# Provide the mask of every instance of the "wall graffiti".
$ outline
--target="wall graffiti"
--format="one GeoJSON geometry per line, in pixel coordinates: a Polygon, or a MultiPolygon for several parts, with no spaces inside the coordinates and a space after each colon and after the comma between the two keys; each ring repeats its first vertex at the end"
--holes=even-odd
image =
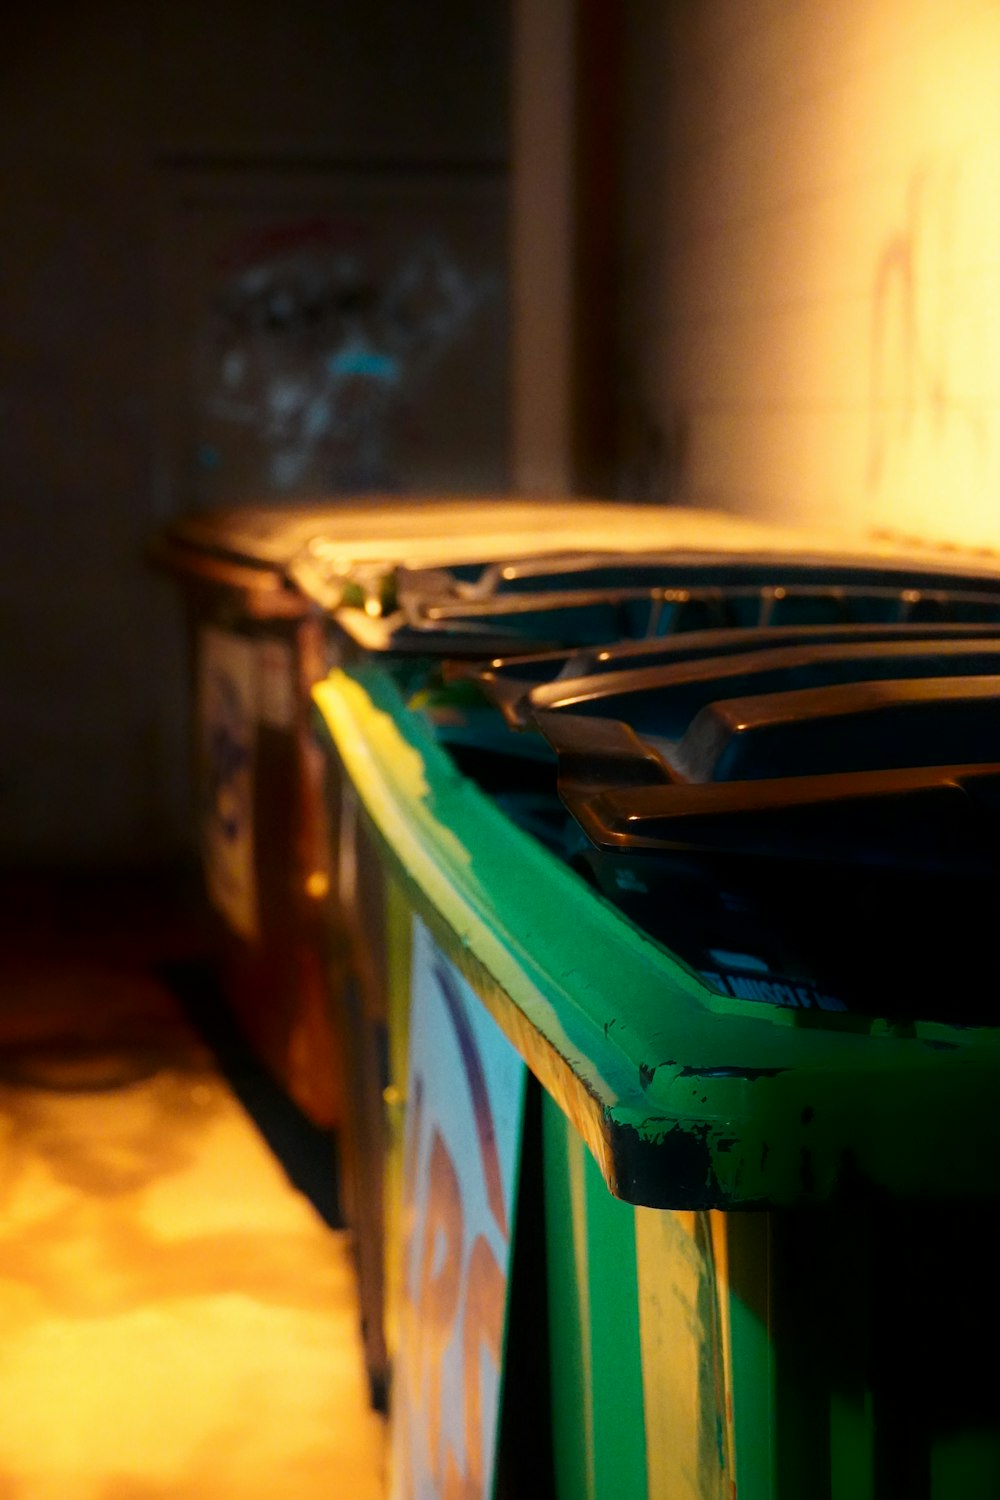
{"type": "Polygon", "coordinates": [[[218,260],[213,293],[199,333],[196,358],[197,464],[208,475],[226,464],[228,448],[244,439],[257,445],[261,486],[283,494],[309,488],[392,488],[396,482],[398,437],[449,351],[475,337],[477,316],[501,294],[499,273],[468,267],[443,234],[424,234],[390,255],[374,244],[363,223],[311,219],[277,226],[230,247],[218,260]]]}
{"type": "Polygon", "coordinates": [[[961,181],[957,166],[926,164],[914,172],[909,179],[903,223],[883,242],[873,278],[869,362],[869,420],[867,484],[870,491],[892,496],[897,490],[905,499],[915,480],[926,480],[928,461],[934,464],[935,478],[946,479],[941,467],[947,463],[984,474],[988,456],[988,429],[980,404],[972,397],[979,362],[968,340],[977,338],[975,318],[970,321],[968,295],[957,272],[961,181]]]}

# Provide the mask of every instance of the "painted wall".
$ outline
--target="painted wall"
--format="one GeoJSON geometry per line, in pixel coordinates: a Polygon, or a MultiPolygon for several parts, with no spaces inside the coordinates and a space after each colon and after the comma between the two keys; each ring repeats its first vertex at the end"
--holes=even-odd
{"type": "Polygon", "coordinates": [[[888,531],[967,545],[1000,546],[1000,8],[983,0],[846,0],[716,0],[710,5],[635,0],[629,7],[621,361],[623,488],[632,494],[715,504],[757,515],[888,531]]]}

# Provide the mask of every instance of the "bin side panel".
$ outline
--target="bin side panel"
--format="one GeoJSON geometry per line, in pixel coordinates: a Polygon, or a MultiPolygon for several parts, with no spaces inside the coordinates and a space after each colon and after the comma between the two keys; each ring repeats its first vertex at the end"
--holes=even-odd
{"type": "Polygon", "coordinates": [[[566,1500],[579,1495],[591,1500],[647,1500],[646,1443],[637,1290],[634,1210],[611,1196],[581,1137],[553,1101],[544,1097],[544,1146],[553,1382],[552,1398],[558,1494],[566,1500]]]}
{"type": "Polygon", "coordinates": [[[385,1327],[390,1359],[394,1357],[397,1344],[403,1284],[403,1236],[402,1213],[404,1144],[412,943],[412,913],[399,883],[385,866],[385,897],[388,997],[388,1085],[385,1102],[385,1280],[386,1294],[385,1327]]]}
{"type": "MultiPolygon", "coordinates": [[[[770,1214],[753,1211],[712,1216],[724,1226],[729,1283],[724,1305],[728,1307],[728,1335],[731,1360],[732,1453],[735,1472],[735,1487],[739,1500],[774,1500],[777,1490],[775,1467],[775,1385],[774,1352],[769,1328],[770,1214]]],[[[857,1500],[865,1493],[859,1489],[857,1500]]]]}
{"type": "Polygon", "coordinates": [[[514,1216],[520,1157],[526,1068],[453,964],[439,951],[424,924],[414,919],[403,1206],[404,1242],[403,1295],[393,1393],[392,1497],[434,1497],[460,1493],[471,1500],[492,1495],[514,1216]]]}
{"type": "Polygon", "coordinates": [[[732,1376],[725,1227],[721,1216],[701,1211],[658,1211],[636,1210],[636,1239],[642,1367],[647,1427],[650,1500],[730,1500],[733,1472],[731,1416],[732,1376]]]}

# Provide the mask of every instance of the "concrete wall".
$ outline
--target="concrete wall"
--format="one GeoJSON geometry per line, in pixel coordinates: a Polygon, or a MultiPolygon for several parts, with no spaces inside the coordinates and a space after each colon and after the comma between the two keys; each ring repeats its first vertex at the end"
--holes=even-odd
{"type": "Polygon", "coordinates": [[[190,0],[56,0],[6,14],[0,69],[0,711],[0,860],[114,860],[151,858],[177,847],[187,832],[183,661],[175,596],[142,563],[142,548],[159,525],[191,501],[193,476],[173,431],[178,394],[176,317],[167,265],[184,286],[199,284],[198,243],[172,212],[194,180],[201,213],[257,181],[366,182],[384,199],[386,182],[406,178],[419,220],[419,183],[433,174],[459,184],[480,176],[501,189],[506,159],[507,16],[504,0],[287,0],[271,6],[228,0],[206,6],[190,0]]]}
{"type": "Polygon", "coordinates": [[[717,504],[752,514],[889,531],[968,545],[1000,545],[1000,8],[983,0],[847,0],[717,0],[711,5],[635,0],[628,8],[627,122],[620,369],[624,490],[649,496],[717,504]]]}

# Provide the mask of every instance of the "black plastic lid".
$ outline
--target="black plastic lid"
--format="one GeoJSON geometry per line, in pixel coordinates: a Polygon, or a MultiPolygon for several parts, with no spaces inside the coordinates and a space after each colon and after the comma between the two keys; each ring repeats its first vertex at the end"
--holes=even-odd
{"type": "Polygon", "coordinates": [[[1000,758],[992,762],[775,777],[749,781],[693,783],[674,781],[665,762],[625,725],[546,715],[540,726],[559,757],[559,794],[595,846],[616,851],[686,850],[818,862],[857,863],[912,870],[996,873],[1000,868],[997,817],[1000,812],[1000,758]]]}
{"type": "Polygon", "coordinates": [[[598,645],[617,639],[635,640],[713,628],[855,624],[877,626],[927,621],[1000,625],[1000,594],[971,590],[940,590],[933,593],[910,588],[848,587],[833,584],[795,587],[777,581],[766,586],[684,587],[576,590],[502,595],[492,599],[457,601],[449,599],[411,597],[387,615],[374,597],[362,607],[338,610],[337,622],[366,649],[477,657],[598,645]]]}
{"type": "Polygon", "coordinates": [[[593,842],[607,848],[708,848],[775,858],[851,860],[910,868],[1000,869],[1000,846],[992,828],[1000,745],[1000,641],[936,638],[817,644],[710,657],[554,684],[549,709],[537,711],[535,722],[558,754],[560,793],[593,842]]]}
{"type": "Polygon", "coordinates": [[[579,703],[590,693],[601,693],[603,679],[611,674],[678,665],[717,657],[736,658],[777,647],[874,644],[885,642],[913,643],[1000,641],[1000,625],[918,624],[781,627],[696,631],[667,638],[619,642],[598,647],[571,647],[560,651],[499,657],[484,666],[456,668],[464,675],[472,675],[513,728],[529,728],[534,712],[557,708],[572,696],[579,703]]]}
{"type": "MultiPolygon", "coordinates": [[[[539,711],[561,710],[627,720],[638,732],[676,741],[688,731],[696,714],[723,700],[751,698],[756,702],[768,695],[864,683],[935,678],[994,676],[1000,674],[1000,633],[983,639],[927,637],[924,633],[903,639],[843,638],[805,645],[758,646],[757,650],[738,650],[560,682],[535,691],[532,701],[539,711]]],[[[695,770],[689,774],[699,780],[712,778],[695,770]]],[[[757,711],[753,706],[747,711],[752,719],[757,711]]]]}
{"type": "Polygon", "coordinates": [[[914,567],[912,560],[849,558],[818,554],[705,552],[587,553],[567,553],[451,567],[400,567],[396,573],[400,601],[485,602],[514,594],[556,591],[687,586],[699,589],[770,586],[777,580],[785,587],[885,588],[891,591],[945,592],[972,587],[981,594],[1000,594],[1000,578],[983,577],[965,566],[926,568],[914,567]]]}

